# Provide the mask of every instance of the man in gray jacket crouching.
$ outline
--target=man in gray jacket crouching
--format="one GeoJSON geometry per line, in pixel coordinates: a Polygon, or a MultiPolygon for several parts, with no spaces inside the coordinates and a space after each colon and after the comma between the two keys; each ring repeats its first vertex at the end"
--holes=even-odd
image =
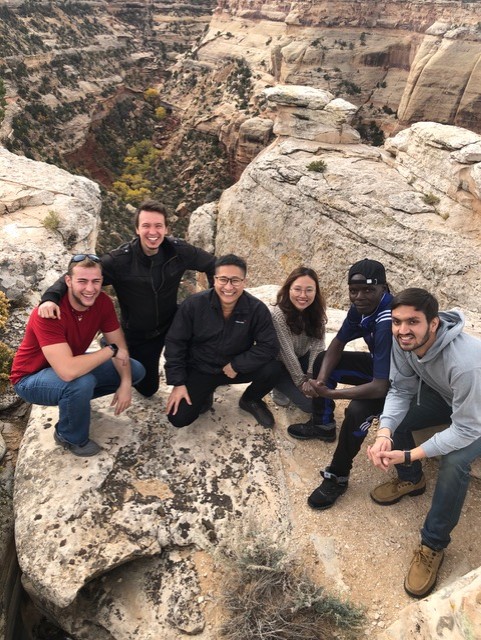
{"type": "Polygon", "coordinates": [[[391,387],[386,398],[375,443],[368,450],[368,456],[376,467],[387,471],[392,465],[396,465],[397,477],[371,490],[371,498],[380,505],[392,505],[408,495],[413,496],[425,493],[426,483],[421,464],[423,458],[441,456],[440,467],[430,510],[421,529],[421,544],[414,554],[404,585],[406,592],[413,597],[422,598],[429,594],[435,586],[438,572],[453,529],[457,525],[469,485],[471,462],[481,454],[481,341],[463,332],[464,322],[462,314],[457,311],[439,312],[437,298],[423,289],[409,288],[396,295],[391,304],[393,339],[390,374],[391,387]],[[415,446],[412,432],[427,427],[446,424],[447,428],[430,438],[420,446],[415,446]]]}

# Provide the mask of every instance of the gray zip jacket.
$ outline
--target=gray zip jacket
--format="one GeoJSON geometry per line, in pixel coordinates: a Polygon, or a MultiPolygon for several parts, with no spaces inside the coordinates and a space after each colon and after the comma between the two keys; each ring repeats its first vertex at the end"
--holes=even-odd
{"type": "Polygon", "coordinates": [[[419,396],[422,381],[437,391],[452,408],[451,423],[448,428],[438,433],[421,445],[427,457],[445,454],[466,447],[481,436],[481,341],[463,332],[464,318],[463,313],[452,310],[438,314],[441,320],[435,341],[422,358],[418,358],[414,353],[403,351],[394,339],[391,357],[390,380],[391,386],[386,398],[380,421],[382,427],[388,427],[393,433],[408,412],[413,397],[419,396]]]}

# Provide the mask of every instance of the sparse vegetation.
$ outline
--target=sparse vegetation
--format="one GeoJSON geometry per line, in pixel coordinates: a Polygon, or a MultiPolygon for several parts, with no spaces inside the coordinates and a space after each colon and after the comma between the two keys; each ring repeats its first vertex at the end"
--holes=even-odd
{"type": "Polygon", "coordinates": [[[0,125],[3,120],[5,114],[5,110],[6,102],[5,97],[6,93],[4,83],[2,78],[0,78],[0,125]]]}
{"type": "Polygon", "coordinates": [[[307,166],[307,169],[314,172],[323,173],[326,171],[327,167],[325,161],[321,160],[311,161],[307,166]]]}
{"type": "Polygon", "coordinates": [[[50,210],[45,217],[43,221],[43,226],[47,229],[51,231],[58,231],[60,224],[60,217],[58,213],[54,210],[50,210]]]}
{"type": "Polygon", "coordinates": [[[344,87],[346,93],[350,95],[359,94],[360,94],[362,90],[361,89],[358,85],[353,82],[346,80],[342,80],[340,84],[340,87],[341,91],[344,87]]]}
{"type": "MultiPolygon", "coordinates": [[[[0,341],[0,393],[4,393],[9,383],[8,379],[14,354],[14,353],[4,342],[0,341]]],[[[7,298],[3,291],[0,291],[0,332],[5,329],[9,316],[9,303],[7,298]]]]}
{"type": "Polygon", "coordinates": [[[330,637],[343,638],[358,638],[364,621],[364,614],[361,609],[328,593],[323,587],[316,586],[307,576],[298,562],[288,552],[286,544],[281,540],[274,540],[270,533],[251,530],[235,533],[223,549],[220,561],[225,573],[222,603],[228,617],[221,629],[221,636],[227,640],[317,640],[330,637]]]}
{"type": "Polygon", "coordinates": [[[436,206],[440,201],[439,197],[438,197],[431,192],[423,195],[423,201],[428,205],[436,206]]]}
{"type": "Polygon", "coordinates": [[[361,136],[362,140],[374,146],[381,146],[384,142],[384,135],[382,131],[375,121],[371,119],[370,123],[361,123],[357,124],[356,128],[361,136]]]}

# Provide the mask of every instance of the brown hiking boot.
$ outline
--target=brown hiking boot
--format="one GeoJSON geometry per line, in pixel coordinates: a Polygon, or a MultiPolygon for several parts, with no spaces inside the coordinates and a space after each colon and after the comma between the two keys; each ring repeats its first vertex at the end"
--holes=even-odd
{"type": "Polygon", "coordinates": [[[428,595],[433,589],[436,583],[438,571],[442,563],[444,556],[444,550],[436,551],[425,545],[421,544],[419,548],[415,552],[407,575],[404,584],[405,591],[410,595],[417,598],[422,598],[428,595]]]}
{"type": "Polygon", "coordinates": [[[403,481],[398,478],[394,478],[387,482],[379,485],[370,492],[372,500],[381,505],[385,506],[394,504],[400,501],[405,495],[414,496],[424,494],[426,487],[426,481],[423,473],[419,482],[415,483],[407,481],[403,481]]]}

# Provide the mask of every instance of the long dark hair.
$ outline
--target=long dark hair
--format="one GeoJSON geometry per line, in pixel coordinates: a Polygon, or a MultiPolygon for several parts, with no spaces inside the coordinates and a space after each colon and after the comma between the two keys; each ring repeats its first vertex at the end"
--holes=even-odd
{"type": "Polygon", "coordinates": [[[277,295],[277,304],[285,315],[287,324],[292,332],[297,335],[305,332],[308,336],[320,339],[324,337],[327,320],[325,300],[321,292],[317,274],[313,269],[301,266],[293,270],[289,275],[279,291],[277,295]],[[306,275],[314,281],[316,292],[313,303],[307,307],[304,311],[299,311],[291,302],[289,293],[292,285],[295,280],[306,275]]]}

